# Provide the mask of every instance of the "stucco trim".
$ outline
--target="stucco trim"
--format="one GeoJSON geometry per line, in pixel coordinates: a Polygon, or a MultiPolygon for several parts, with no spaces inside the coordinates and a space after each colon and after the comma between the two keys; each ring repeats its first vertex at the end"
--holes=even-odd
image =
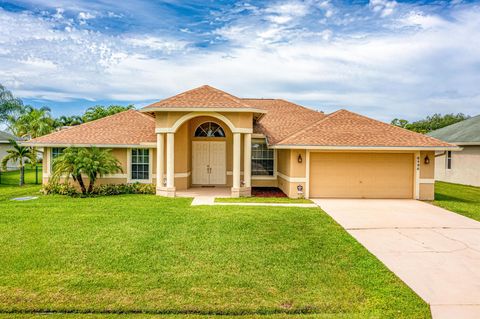
{"type": "Polygon", "coordinates": [[[213,117],[218,119],[224,122],[230,129],[234,133],[252,133],[254,129],[248,128],[238,128],[225,116],[219,113],[215,112],[200,112],[196,111],[184,115],[175,122],[172,127],[168,128],[162,127],[154,129],[156,133],[175,133],[182,124],[191,119],[196,117],[205,116],[213,117]]]}
{"type": "Polygon", "coordinates": [[[419,181],[420,184],[433,184],[435,183],[435,179],[420,178],[419,181]]]}
{"type": "Polygon", "coordinates": [[[287,181],[287,182],[300,183],[305,183],[307,180],[307,178],[303,177],[292,177],[282,174],[284,173],[277,172],[277,176],[287,181]]]}

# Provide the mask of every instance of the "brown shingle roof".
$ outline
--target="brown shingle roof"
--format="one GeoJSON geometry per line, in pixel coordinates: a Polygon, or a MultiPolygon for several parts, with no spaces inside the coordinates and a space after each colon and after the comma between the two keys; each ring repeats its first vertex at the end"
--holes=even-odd
{"type": "Polygon", "coordinates": [[[156,142],[155,125],[155,119],[148,115],[135,110],[129,110],[123,112],[62,130],[28,141],[28,144],[41,144],[90,145],[100,144],[107,145],[138,145],[142,143],[156,142]]]}
{"type": "Polygon", "coordinates": [[[143,110],[147,111],[150,109],[173,108],[251,108],[251,106],[245,103],[240,99],[230,94],[207,85],[199,87],[179,94],[144,107],[143,110]]]}
{"type": "Polygon", "coordinates": [[[244,98],[242,100],[256,108],[266,110],[267,112],[254,126],[254,133],[261,133],[267,136],[268,142],[270,144],[275,144],[279,142],[283,139],[305,127],[325,117],[324,113],[312,110],[291,102],[280,99],[260,99],[244,98]]]}
{"type": "MultiPolygon", "coordinates": [[[[269,144],[288,147],[289,145],[302,146],[307,145],[311,146],[380,147],[455,147],[455,146],[431,137],[409,131],[354,113],[345,110],[341,110],[328,115],[281,99],[241,99],[219,90],[208,86],[203,86],[150,105],[151,109],[158,108],[181,107],[194,108],[213,107],[217,108],[247,109],[253,112],[267,112],[254,123],[254,132],[263,134],[267,137],[269,144]]],[[[155,129],[155,119],[149,115],[135,110],[130,110],[60,131],[28,141],[30,145],[136,145],[144,143],[152,143],[156,142],[155,129]]]]}
{"type": "Polygon", "coordinates": [[[312,124],[306,127],[278,143],[280,145],[305,145],[328,146],[399,147],[453,147],[453,145],[430,137],[388,124],[345,110],[339,110],[312,124]]]}

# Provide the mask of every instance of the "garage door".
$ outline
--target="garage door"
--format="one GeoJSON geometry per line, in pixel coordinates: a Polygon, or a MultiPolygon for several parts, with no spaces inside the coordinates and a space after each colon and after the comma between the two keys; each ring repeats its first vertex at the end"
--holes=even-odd
{"type": "Polygon", "coordinates": [[[319,153],[310,153],[310,197],[355,198],[413,198],[414,158],[413,154],[393,153],[319,153]]]}

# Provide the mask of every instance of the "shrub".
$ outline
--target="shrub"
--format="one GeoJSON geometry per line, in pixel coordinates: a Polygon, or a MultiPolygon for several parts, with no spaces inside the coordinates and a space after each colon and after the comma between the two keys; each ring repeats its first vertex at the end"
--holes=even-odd
{"type": "Polygon", "coordinates": [[[148,184],[135,183],[131,184],[104,184],[95,186],[91,194],[103,196],[125,194],[155,194],[156,188],[154,184],[148,184]]]}
{"type": "Polygon", "coordinates": [[[41,191],[43,194],[48,195],[65,195],[72,196],[72,197],[80,195],[80,194],[76,189],[76,188],[69,184],[61,183],[49,182],[48,184],[44,185],[41,191]]]}
{"type": "MultiPolygon", "coordinates": [[[[154,184],[148,184],[135,183],[131,184],[103,184],[95,186],[90,196],[108,196],[126,194],[155,194],[156,188],[154,184]]],[[[74,197],[79,195],[85,196],[78,192],[76,188],[68,184],[62,183],[63,184],[58,183],[50,182],[42,188],[42,192],[46,195],[51,195],[55,194],[60,195],[66,195],[74,197]]]]}

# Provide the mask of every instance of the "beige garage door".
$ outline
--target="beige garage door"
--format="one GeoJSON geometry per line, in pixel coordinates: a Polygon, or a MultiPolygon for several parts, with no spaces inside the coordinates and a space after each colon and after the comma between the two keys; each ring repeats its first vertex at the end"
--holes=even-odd
{"type": "Polygon", "coordinates": [[[413,154],[393,153],[310,153],[310,197],[355,198],[413,198],[413,165],[414,158],[413,154]]]}

